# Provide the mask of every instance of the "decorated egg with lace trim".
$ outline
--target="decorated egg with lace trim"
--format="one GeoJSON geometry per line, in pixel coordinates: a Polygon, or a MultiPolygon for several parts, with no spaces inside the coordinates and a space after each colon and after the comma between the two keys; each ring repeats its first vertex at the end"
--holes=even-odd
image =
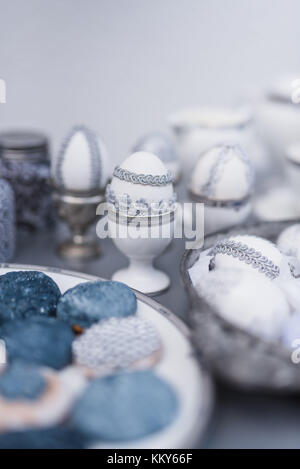
{"type": "Polygon", "coordinates": [[[140,215],[157,214],[169,212],[173,210],[176,199],[172,185],[173,179],[172,175],[161,160],[154,154],[147,152],[136,152],[127,158],[121,165],[116,167],[113,173],[113,177],[111,183],[107,188],[107,200],[117,211],[126,212],[127,215],[140,215]]]}
{"type": "Polygon", "coordinates": [[[211,269],[218,268],[237,268],[251,272],[257,272],[272,280],[278,278],[280,274],[280,269],[283,259],[283,255],[273,243],[265,239],[259,237],[248,235],[240,235],[218,241],[212,249],[210,254],[213,255],[210,267],[211,269]]]}
{"type": "Polygon", "coordinates": [[[190,191],[194,194],[202,197],[207,200],[228,201],[242,200],[248,198],[251,194],[253,183],[253,167],[239,145],[217,145],[202,154],[199,159],[192,173],[190,184],[190,191]]]}
{"type": "Polygon", "coordinates": [[[99,192],[99,190],[103,190],[110,175],[110,168],[108,154],[105,146],[101,138],[93,131],[85,126],[75,126],[66,137],[62,145],[59,153],[52,166],[52,175],[56,188],[75,193],[99,192]]]}

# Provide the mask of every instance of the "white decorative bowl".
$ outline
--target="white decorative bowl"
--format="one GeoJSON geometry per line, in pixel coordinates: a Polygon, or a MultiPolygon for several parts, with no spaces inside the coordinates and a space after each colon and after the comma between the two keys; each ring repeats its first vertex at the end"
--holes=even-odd
{"type": "MultiPolygon", "coordinates": [[[[100,443],[94,447],[101,448],[153,448],[178,448],[191,447],[199,440],[205,429],[212,409],[212,386],[209,378],[200,367],[189,340],[189,331],[181,320],[164,307],[139,292],[135,292],[138,302],[137,314],[154,325],[161,337],[163,348],[162,358],[153,369],[160,376],[172,385],[179,398],[179,413],[172,424],[161,431],[135,441],[123,442],[115,442],[110,445],[100,443]]],[[[58,285],[62,293],[80,283],[90,281],[103,280],[98,277],[49,267],[7,264],[0,264],[0,275],[13,271],[36,270],[43,272],[52,278],[58,285]]]]}

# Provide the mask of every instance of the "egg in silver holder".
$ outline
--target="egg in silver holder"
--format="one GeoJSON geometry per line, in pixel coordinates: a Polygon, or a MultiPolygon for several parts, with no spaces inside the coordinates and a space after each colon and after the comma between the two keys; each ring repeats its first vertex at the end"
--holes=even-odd
{"type": "Polygon", "coordinates": [[[204,220],[205,234],[216,232],[223,229],[239,225],[245,222],[250,215],[252,210],[252,195],[254,179],[254,173],[252,165],[239,145],[233,144],[220,144],[210,148],[201,154],[190,178],[189,189],[190,198],[195,202],[204,204],[204,220]]]}
{"type": "Polygon", "coordinates": [[[168,288],[170,284],[170,280],[167,274],[153,267],[153,260],[161,254],[170,243],[174,235],[174,223],[176,208],[176,197],[172,186],[173,177],[161,160],[154,154],[147,152],[135,152],[114,170],[111,184],[107,186],[107,201],[109,205],[108,216],[108,224],[110,235],[117,248],[129,258],[129,266],[116,272],[113,276],[113,280],[119,281],[146,294],[153,295],[160,293],[168,288]]]}
{"type": "Polygon", "coordinates": [[[94,258],[100,255],[99,241],[88,233],[90,227],[95,222],[97,217],[96,212],[98,205],[105,200],[105,186],[109,177],[109,161],[106,148],[97,134],[85,126],[76,126],[69,133],[63,143],[58,156],[52,166],[52,178],[54,189],[53,196],[55,205],[59,218],[67,224],[72,236],[58,245],[59,256],[74,259],[83,259],[94,258]]]}

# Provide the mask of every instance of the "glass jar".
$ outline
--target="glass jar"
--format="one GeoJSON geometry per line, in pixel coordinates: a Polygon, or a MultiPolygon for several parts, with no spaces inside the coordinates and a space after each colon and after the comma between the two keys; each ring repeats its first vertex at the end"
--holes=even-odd
{"type": "Polygon", "coordinates": [[[16,131],[0,133],[0,175],[8,181],[13,188],[15,196],[16,214],[16,221],[18,226],[25,226],[34,229],[46,229],[50,227],[54,224],[54,215],[51,196],[50,175],[50,164],[48,142],[47,138],[42,134],[36,132],[16,131]]]}

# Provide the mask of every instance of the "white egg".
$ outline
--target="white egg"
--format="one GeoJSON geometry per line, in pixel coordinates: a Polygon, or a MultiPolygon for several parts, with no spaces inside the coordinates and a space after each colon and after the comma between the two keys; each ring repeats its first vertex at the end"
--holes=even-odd
{"type": "Polygon", "coordinates": [[[57,187],[71,192],[87,192],[103,190],[110,175],[110,166],[108,154],[105,146],[102,140],[95,132],[84,126],[78,126],[73,128],[65,140],[61,148],[60,152],[53,165],[52,170],[52,177],[57,187]]]}
{"type": "MultiPolygon", "coordinates": [[[[118,199],[128,196],[132,202],[143,200],[149,204],[163,201],[167,202],[173,198],[174,194],[172,182],[166,184],[158,185],[144,184],[136,182],[136,183],[127,180],[123,180],[116,176],[115,171],[110,185],[110,189],[118,199]]],[[[169,176],[168,170],[162,161],[158,157],[151,153],[147,152],[136,152],[129,156],[119,167],[136,176],[143,175],[148,175],[152,177],[159,176],[169,176]]]]}
{"type": "Polygon", "coordinates": [[[164,134],[159,132],[154,132],[146,135],[136,142],[133,148],[133,152],[149,152],[155,154],[165,165],[167,169],[171,172],[173,176],[175,181],[177,181],[180,175],[180,167],[176,150],[171,138],[164,134]]]}
{"type": "Polygon", "coordinates": [[[251,192],[253,184],[253,169],[251,164],[238,145],[217,145],[207,151],[201,155],[193,171],[190,182],[190,189],[193,194],[199,195],[211,200],[218,200],[222,201],[231,200],[241,200],[249,196],[251,192]]]}
{"type": "Polygon", "coordinates": [[[221,269],[219,270],[210,272],[199,280],[196,287],[201,296],[205,298],[212,307],[216,308],[219,314],[225,319],[234,325],[243,329],[260,337],[271,340],[278,339],[281,335],[282,328],[290,314],[290,309],[284,294],[276,284],[270,282],[263,276],[258,277],[250,272],[241,271],[240,269],[221,269]]]}
{"type": "MultiPolygon", "coordinates": [[[[278,267],[282,264],[283,256],[279,249],[271,242],[263,238],[250,235],[241,235],[228,238],[226,241],[231,241],[236,244],[240,243],[244,246],[248,246],[248,249],[253,249],[256,253],[258,252],[278,267]]],[[[231,268],[245,270],[251,273],[255,273],[260,276],[263,276],[259,269],[255,268],[252,263],[247,263],[246,259],[241,259],[233,253],[228,254],[227,252],[217,252],[214,257],[214,264],[216,268],[231,268]]]]}

